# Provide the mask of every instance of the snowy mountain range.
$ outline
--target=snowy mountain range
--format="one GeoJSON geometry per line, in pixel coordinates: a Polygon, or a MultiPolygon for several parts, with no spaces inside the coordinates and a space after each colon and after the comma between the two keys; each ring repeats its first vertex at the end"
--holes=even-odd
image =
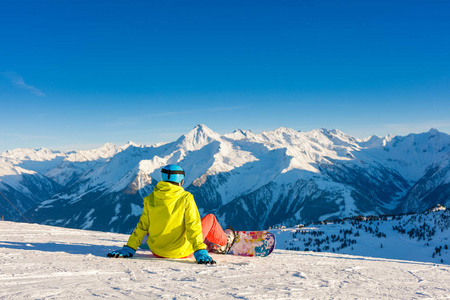
{"type": "Polygon", "coordinates": [[[76,228],[127,233],[134,228],[142,211],[143,197],[149,194],[160,179],[160,167],[170,163],[180,164],[187,173],[184,187],[193,194],[202,215],[211,212],[217,215],[222,225],[230,225],[237,229],[264,229],[274,225],[292,225],[362,215],[374,215],[413,212],[421,212],[438,204],[450,206],[450,136],[434,129],[426,133],[403,136],[372,137],[365,139],[357,139],[337,130],[320,129],[302,133],[285,127],[256,134],[250,131],[238,130],[230,134],[220,135],[204,125],[200,125],[174,142],[147,146],[130,143],[120,147],[110,144],[92,150],[61,152],[44,149],[18,149],[0,154],[0,213],[8,220],[24,220],[17,210],[32,222],[76,228]]]}

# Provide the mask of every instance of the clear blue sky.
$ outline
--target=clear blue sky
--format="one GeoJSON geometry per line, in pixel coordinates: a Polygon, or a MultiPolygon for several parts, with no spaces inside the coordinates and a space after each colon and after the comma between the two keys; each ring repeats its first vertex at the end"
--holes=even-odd
{"type": "Polygon", "coordinates": [[[222,135],[239,128],[259,132],[284,127],[307,131],[317,128],[339,129],[356,137],[429,131],[433,127],[450,134],[450,1],[417,0],[403,1],[323,1],[317,0],[273,1],[110,1],[84,0],[2,1],[0,12],[0,152],[16,148],[84,149],[110,142],[120,145],[130,141],[145,144],[174,140],[201,122],[222,135]]]}

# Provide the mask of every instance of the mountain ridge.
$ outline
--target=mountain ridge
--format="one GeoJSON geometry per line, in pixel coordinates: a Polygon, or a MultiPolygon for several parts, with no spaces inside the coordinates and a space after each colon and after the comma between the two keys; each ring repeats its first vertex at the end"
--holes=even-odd
{"type": "MultiPolygon", "coordinates": [[[[47,199],[38,198],[34,203],[41,203],[32,210],[26,211],[26,215],[35,222],[46,224],[63,224],[70,227],[108,231],[127,232],[133,229],[139,217],[135,215],[136,207],[142,207],[142,200],[153,188],[160,179],[160,168],[166,164],[177,163],[185,169],[187,174],[184,187],[194,195],[201,214],[216,213],[221,223],[245,228],[261,229],[278,224],[292,225],[334,217],[344,217],[360,214],[381,214],[428,208],[439,203],[450,206],[449,177],[450,136],[434,129],[425,133],[402,136],[371,137],[364,139],[357,139],[337,130],[317,129],[310,132],[303,132],[284,127],[256,134],[250,131],[236,130],[232,133],[221,135],[201,124],[173,142],[148,146],[129,143],[121,147],[106,143],[102,149],[84,150],[84,156],[75,151],[69,153],[41,151],[39,160],[33,160],[31,155],[0,154],[0,165],[17,167],[26,163],[38,170],[46,170],[44,177],[60,185],[47,199]],[[127,225],[120,225],[120,220],[126,220],[127,225]]],[[[0,190],[5,185],[0,181],[0,190]]],[[[4,178],[0,172],[0,180],[4,178]]]]}

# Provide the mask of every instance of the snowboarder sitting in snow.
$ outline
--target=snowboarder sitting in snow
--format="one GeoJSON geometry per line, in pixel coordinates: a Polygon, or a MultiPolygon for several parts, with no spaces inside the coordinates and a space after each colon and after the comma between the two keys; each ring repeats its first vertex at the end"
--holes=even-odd
{"type": "Polygon", "coordinates": [[[200,220],[200,216],[192,194],[184,190],[182,186],[184,182],[185,173],[180,166],[171,164],[164,167],[161,172],[162,180],[156,186],[151,194],[145,198],[143,212],[135,229],[129,238],[127,243],[122,249],[108,253],[107,257],[121,258],[132,257],[146,235],[149,248],[155,256],[165,258],[185,258],[192,257],[192,252],[198,264],[212,264],[216,263],[208,253],[206,243],[211,252],[225,254],[233,243],[235,235],[233,229],[228,229],[224,232],[213,214],[209,214],[200,220]]]}

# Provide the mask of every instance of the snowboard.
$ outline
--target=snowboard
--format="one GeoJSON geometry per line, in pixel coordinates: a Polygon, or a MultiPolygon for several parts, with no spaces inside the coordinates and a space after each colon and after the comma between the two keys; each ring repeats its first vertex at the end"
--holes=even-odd
{"type": "Polygon", "coordinates": [[[264,257],[272,253],[275,247],[276,243],[276,239],[274,234],[270,232],[266,231],[235,231],[236,235],[235,241],[227,253],[229,255],[264,257]]]}
{"type": "MultiPolygon", "coordinates": [[[[233,244],[230,248],[227,253],[229,255],[264,257],[272,253],[274,249],[276,244],[276,240],[275,235],[270,232],[266,231],[235,231],[236,236],[235,240],[233,244]]],[[[146,236],[139,247],[141,249],[150,250],[146,242],[147,236],[146,236]]],[[[207,247],[210,247],[209,243],[206,240],[207,247]]]]}

